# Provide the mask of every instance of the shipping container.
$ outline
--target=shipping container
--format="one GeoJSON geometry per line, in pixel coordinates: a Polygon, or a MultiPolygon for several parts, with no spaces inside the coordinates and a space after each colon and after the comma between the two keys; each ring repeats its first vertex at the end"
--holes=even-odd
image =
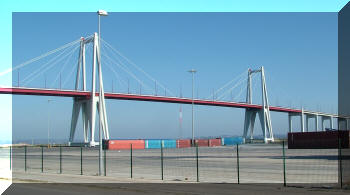
{"type": "Polygon", "coordinates": [[[221,138],[221,142],[222,146],[228,145],[232,145],[243,144],[244,142],[244,138],[240,137],[224,137],[226,138],[221,138]]]}
{"type": "Polygon", "coordinates": [[[167,140],[162,140],[163,148],[176,148],[176,140],[174,139],[165,139],[167,140]]]}
{"type": "Polygon", "coordinates": [[[132,143],[132,148],[135,149],[145,149],[145,141],[143,140],[108,140],[107,143],[107,149],[110,150],[119,150],[130,149],[132,143]]]}
{"type": "Polygon", "coordinates": [[[338,148],[339,146],[339,139],[341,142],[341,147],[344,148],[349,148],[349,131],[323,131],[319,132],[300,132],[288,133],[288,148],[291,149],[323,149],[338,148]]]}
{"type": "Polygon", "coordinates": [[[208,143],[209,147],[221,146],[221,139],[219,138],[215,138],[217,139],[209,139],[209,145],[208,143]]]}
{"type": "Polygon", "coordinates": [[[145,140],[145,148],[150,149],[156,149],[161,147],[161,140],[157,139],[158,140],[152,139],[154,140],[145,140]]]}
{"type": "Polygon", "coordinates": [[[191,147],[191,140],[189,139],[185,139],[181,140],[176,140],[176,147],[179,148],[184,148],[191,147]]]}
{"type": "Polygon", "coordinates": [[[209,140],[207,139],[196,139],[195,142],[196,145],[198,145],[198,147],[208,147],[209,145],[209,140]]]}
{"type": "Polygon", "coordinates": [[[150,149],[157,149],[161,148],[161,143],[163,147],[164,148],[176,148],[176,140],[169,139],[163,140],[155,139],[151,140],[153,139],[149,140],[145,140],[145,148],[150,149]]]}

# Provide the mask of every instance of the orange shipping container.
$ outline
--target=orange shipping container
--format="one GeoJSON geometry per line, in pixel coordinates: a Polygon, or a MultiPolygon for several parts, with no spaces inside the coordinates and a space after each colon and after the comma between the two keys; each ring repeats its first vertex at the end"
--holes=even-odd
{"type": "Polygon", "coordinates": [[[145,141],[143,140],[109,140],[108,143],[108,149],[111,150],[117,150],[130,149],[132,143],[132,148],[135,149],[145,149],[145,141]]]}
{"type": "Polygon", "coordinates": [[[209,140],[205,139],[197,139],[196,141],[195,139],[195,144],[199,146],[197,147],[208,147],[209,145],[209,140]]]}
{"type": "Polygon", "coordinates": [[[187,139],[185,140],[176,140],[176,147],[178,148],[182,148],[191,147],[191,140],[187,139]]]}
{"type": "Polygon", "coordinates": [[[220,146],[221,146],[221,139],[209,139],[209,147],[220,146]]]}

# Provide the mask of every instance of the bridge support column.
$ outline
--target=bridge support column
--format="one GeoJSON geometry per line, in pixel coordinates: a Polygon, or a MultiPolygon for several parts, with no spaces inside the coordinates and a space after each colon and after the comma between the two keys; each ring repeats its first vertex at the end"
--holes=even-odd
{"type": "Polygon", "coordinates": [[[304,112],[302,107],[302,111],[300,115],[301,119],[300,117],[301,121],[301,132],[304,132],[305,131],[304,126],[305,128],[304,121],[304,112]]]}
{"type": "Polygon", "coordinates": [[[109,135],[105,103],[103,83],[102,72],[100,57],[100,48],[97,33],[95,33],[93,37],[86,40],[82,37],[81,42],[80,52],[79,56],[76,83],[75,89],[78,90],[79,86],[80,76],[80,68],[82,65],[83,91],[86,91],[85,66],[85,44],[92,42],[93,44],[93,51],[92,74],[92,79],[91,96],[89,100],[74,99],[73,107],[69,143],[73,143],[78,117],[79,117],[80,109],[82,109],[83,124],[84,136],[84,142],[89,144],[91,147],[96,145],[94,134],[95,134],[96,118],[97,112],[99,116],[99,121],[100,127],[103,134],[104,139],[109,139],[109,135]],[[98,72],[99,94],[96,94],[96,68],[98,72]],[[90,136],[88,136],[88,130],[90,127],[90,136]]]}
{"type": "Polygon", "coordinates": [[[292,132],[292,116],[289,112],[288,115],[288,120],[289,128],[289,132],[292,132]]]}
{"type": "Polygon", "coordinates": [[[244,130],[243,137],[247,139],[248,137],[248,130],[249,132],[249,137],[250,141],[253,140],[253,134],[255,122],[256,115],[258,111],[259,110],[253,109],[246,109],[245,115],[244,130]]]}
{"type": "Polygon", "coordinates": [[[321,116],[321,131],[325,131],[324,124],[324,116],[321,116]]]}
{"type": "Polygon", "coordinates": [[[329,120],[330,122],[330,129],[333,129],[333,118],[334,117],[330,116],[324,115],[326,116],[321,116],[322,131],[325,131],[326,129],[324,123],[325,120],[329,120]]]}
{"type": "Polygon", "coordinates": [[[329,117],[330,123],[330,129],[333,130],[333,117],[331,116],[329,117]]]}
{"type": "MultiPolygon", "coordinates": [[[[84,142],[87,143],[88,141],[88,130],[90,119],[89,120],[89,115],[87,112],[88,103],[86,100],[76,99],[78,98],[74,99],[72,113],[71,130],[70,132],[69,143],[72,143],[74,138],[74,136],[76,129],[77,122],[79,115],[81,109],[82,111],[82,116],[84,136],[84,142]]],[[[94,136],[95,135],[90,133],[90,136],[93,141],[94,136]]]]}
{"type": "Polygon", "coordinates": [[[310,116],[308,115],[304,116],[306,117],[305,124],[305,128],[307,133],[309,131],[309,127],[307,126],[309,126],[309,122],[310,116]]]}
{"type": "Polygon", "coordinates": [[[306,114],[302,112],[303,113],[288,113],[289,128],[289,132],[293,132],[292,121],[293,116],[300,118],[300,132],[304,132],[304,128],[305,124],[304,118],[306,114]]]}
{"type": "Polygon", "coordinates": [[[261,73],[262,98],[262,108],[260,109],[247,108],[246,110],[243,134],[243,138],[247,138],[248,131],[250,128],[250,138],[252,141],[253,137],[254,126],[256,115],[258,112],[261,125],[265,144],[269,141],[273,142],[274,140],[272,128],[270,112],[268,98],[266,85],[264,71],[264,67],[260,67],[262,68],[258,70],[254,70],[248,69],[247,95],[246,98],[248,104],[252,104],[252,96],[251,79],[251,75],[254,73],[261,73]]]}
{"type": "Polygon", "coordinates": [[[309,132],[309,120],[313,118],[314,118],[315,122],[314,120],[315,129],[314,129],[317,133],[318,127],[318,115],[311,113],[304,113],[306,118],[305,124],[306,126],[305,125],[306,132],[309,132]]]}

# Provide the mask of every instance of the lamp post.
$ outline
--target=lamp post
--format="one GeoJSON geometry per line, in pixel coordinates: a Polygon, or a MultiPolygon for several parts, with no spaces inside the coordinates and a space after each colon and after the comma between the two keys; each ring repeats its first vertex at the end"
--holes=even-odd
{"type": "Polygon", "coordinates": [[[49,105],[50,101],[55,101],[51,99],[48,99],[48,121],[47,136],[47,140],[48,148],[50,144],[49,137],[50,133],[49,135],[50,127],[50,109],[49,105]]]}
{"type": "Polygon", "coordinates": [[[198,71],[194,69],[192,69],[187,72],[190,72],[192,75],[192,144],[193,146],[195,142],[194,139],[194,74],[198,71]]]}
{"type": "MultiPolygon", "coordinates": [[[[99,56],[100,64],[101,66],[101,41],[100,24],[100,16],[108,16],[108,13],[104,10],[99,10],[97,11],[98,17],[98,33],[99,37],[98,42],[99,47],[98,48],[99,52],[99,56]]],[[[99,127],[99,174],[101,177],[103,168],[103,164],[102,149],[103,151],[102,144],[102,134],[101,127],[99,127]]],[[[101,122],[102,121],[98,122],[101,123],[101,122]]],[[[100,124],[99,124],[100,126],[102,125],[100,124]]]]}

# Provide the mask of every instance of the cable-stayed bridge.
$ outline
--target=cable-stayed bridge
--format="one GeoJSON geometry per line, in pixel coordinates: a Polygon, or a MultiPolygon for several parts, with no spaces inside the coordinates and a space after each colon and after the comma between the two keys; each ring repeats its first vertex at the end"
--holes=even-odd
{"type": "Polygon", "coordinates": [[[94,136],[96,121],[100,124],[104,139],[109,139],[108,121],[107,119],[105,99],[144,101],[185,104],[240,108],[245,109],[245,119],[243,133],[243,137],[247,139],[253,139],[254,126],[257,114],[261,125],[265,142],[274,142],[272,122],[270,115],[270,111],[287,113],[289,120],[289,131],[293,132],[292,117],[300,117],[300,123],[301,131],[309,131],[309,119],[315,119],[315,127],[314,131],[325,131],[324,121],[329,119],[330,123],[329,128],[333,129],[333,119],[338,119],[338,130],[341,126],[345,129],[349,129],[350,116],[342,116],[335,114],[312,111],[301,109],[290,108],[270,105],[268,98],[264,67],[254,70],[250,69],[227,83],[216,91],[209,97],[205,99],[195,98],[184,98],[181,93],[178,97],[163,85],[104,40],[99,41],[98,33],[94,33],[94,35],[79,39],[32,59],[11,68],[0,73],[0,77],[7,74],[18,72],[16,87],[0,87],[0,94],[27,95],[54,96],[71,97],[74,99],[69,141],[73,142],[78,119],[80,112],[82,113],[84,136],[84,141],[92,145],[96,145],[94,136]],[[105,82],[102,75],[102,64],[101,59],[103,59],[103,66],[106,66],[120,85],[127,86],[127,92],[114,92],[113,83],[111,92],[106,92],[104,89],[105,82]],[[59,87],[54,88],[53,85],[47,85],[47,79],[45,76],[45,88],[30,87],[30,83],[34,81],[52,68],[61,68],[53,77],[53,84],[59,83],[59,87]],[[257,82],[253,83],[253,79],[260,75],[261,104],[254,104],[252,100],[252,93],[257,82]],[[138,82],[139,86],[139,93],[131,93],[129,84],[114,67],[117,67],[131,78],[138,82]],[[128,64],[150,81],[156,85],[153,88],[137,76],[126,64],[128,64]],[[235,101],[231,92],[240,87],[236,97],[246,93],[244,102],[235,101]],[[27,75],[20,80],[19,69],[30,68],[27,75]],[[73,89],[65,89],[64,87],[72,77],[75,81],[73,89]],[[62,73],[64,68],[68,68],[67,79],[62,82],[62,73]],[[159,95],[158,90],[160,88],[164,91],[164,95],[159,95]],[[32,67],[30,65],[35,63],[40,65],[32,67]],[[68,66],[73,64],[77,67],[72,68],[68,66]],[[230,95],[231,93],[231,98],[224,99],[230,95]],[[86,77],[89,73],[92,77],[86,77]],[[95,120],[98,113],[98,121],[95,120]],[[86,62],[92,60],[91,64],[86,62]]]}

